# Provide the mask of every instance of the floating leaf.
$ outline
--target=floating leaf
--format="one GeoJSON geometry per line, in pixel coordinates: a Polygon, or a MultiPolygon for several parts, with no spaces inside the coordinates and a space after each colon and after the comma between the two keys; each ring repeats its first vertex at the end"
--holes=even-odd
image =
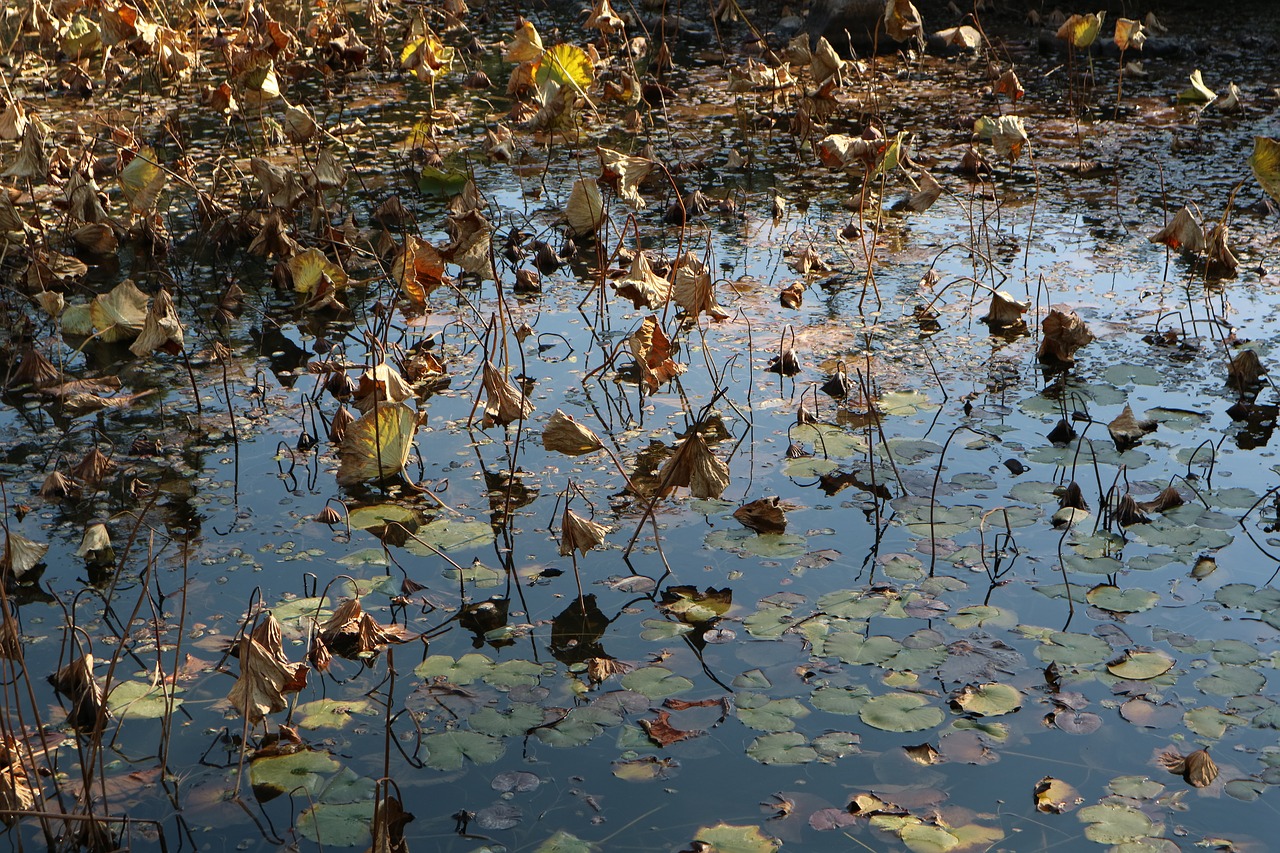
{"type": "Polygon", "coordinates": [[[891,693],[868,700],[863,706],[860,712],[860,717],[864,723],[878,729],[895,732],[910,732],[933,728],[942,722],[944,715],[941,709],[931,704],[928,698],[917,694],[903,693],[891,693]]]}
{"type": "Polygon", "coordinates": [[[1037,810],[1046,813],[1060,814],[1074,809],[1083,799],[1075,788],[1062,780],[1047,776],[1036,783],[1033,793],[1037,810]]]}
{"type": "Polygon", "coordinates": [[[1021,693],[1012,686],[996,683],[986,683],[978,685],[967,685],[949,701],[954,710],[979,716],[998,716],[1018,710],[1021,705],[1021,693]]]}
{"type": "Polygon", "coordinates": [[[454,730],[427,735],[422,739],[421,744],[426,753],[425,765],[438,770],[460,770],[465,759],[480,765],[492,763],[501,758],[505,751],[503,740],[477,732],[460,730],[454,730]]]}
{"type": "Polygon", "coordinates": [[[803,734],[794,731],[768,734],[757,738],[746,748],[747,755],[763,764],[773,764],[792,765],[808,763],[818,759],[818,753],[808,742],[803,734]]]}
{"type": "Polygon", "coordinates": [[[1118,613],[1135,613],[1149,610],[1159,602],[1159,594],[1150,591],[1136,588],[1124,590],[1110,584],[1099,584],[1088,591],[1085,596],[1090,604],[1100,609],[1118,613]]]}
{"type": "Polygon", "coordinates": [[[744,826],[719,823],[713,826],[700,828],[693,839],[706,847],[697,847],[704,853],[772,853],[781,847],[782,843],[778,840],[763,834],[758,826],[744,826]]]}
{"type": "Polygon", "coordinates": [[[1132,680],[1145,680],[1157,677],[1169,671],[1174,664],[1174,660],[1164,652],[1158,650],[1140,651],[1127,649],[1122,656],[1107,663],[1107,670],[1116,677],[1132,680]]]}

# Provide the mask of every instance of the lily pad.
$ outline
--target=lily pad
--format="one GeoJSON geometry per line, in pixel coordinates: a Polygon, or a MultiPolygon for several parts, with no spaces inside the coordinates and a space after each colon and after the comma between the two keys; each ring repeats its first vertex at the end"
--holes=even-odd
{"type": "Polygon", "coordinates": [[[296,830],[299,835],[325,847],[355,847],[368,844],[370,836],[369,828],[374,815],[374,801],[370,799],[362,802],[338,803],[318,803],[307,808],[297,817],[296,830]]]}
{"type": "Polygon", "coordinates": [[[987,683],[978,685],[968,685],[951,699],[953,709],[970,714],[987,717],[1003,715],[1018,710],[1021,705],[1022,694],[1012,686],[996,683],[987,683]]]}
{"type": "Polygon", "coordinates": [[[139,681],[123,681],[114,686],[107,699],[107,705],[112,714],[119,718],[130,717],[136,719],[161,719],[183,703],[182,697],[173,694],[182,693],[182,687],[172,687],[166,692],[164,685],[154,685],[139,681]]]}
{"type": "Polygon", "coordinates": [[[494,536],[493,527],[486,521],[461,521],[450,518],[439,518],[432,521],[416,532],[417,539],[409,539],[405,545],[405,550],[419,556],[434,556],[435,552],[421,543],[425,543],[441,551],[451,552],[484,547],[492,543],[494,536]]]}
{"type": "Polygon", "coordinates": [[[763,764],[776,764],[791,765],[808,763],[818,759],[818,752],[810,745],[803,734],[794,731],[762,735],[754,740],[746,750],[748,756],[763,764]]]}
{"type": "Polygon", "coordinates": [[[1130,649],[1125,651],[1122,656],[1107,663],[1107,669],[1112,675],[1129,680],[1146,680],[1158,677],[1169,671],[1174,664],[1174,659],[1160,650],[1135,651],[1130,649]]]}
{"type": "Polygon", "coordinates": [[[1196,680],[1195,685],[1198,689],[1207,694],[1229,697],[1259,695],[1266,684],[1266,677],[1255,670],[1241,666],[1222,666],[1218,670],[1196,680]]]}
{"type": "Polygon", "coordinates": [[[1159,594],[1139,588],[1122,589],[1111,584],[1099,584],[1086,592],[1086,598],[1090,604],[1101,609],[1116,613],[1136,613],[1151,609],[1159,600],[1159,594]]]}
{"type": "Polygon", "coordinates": [[[811,704],[819,710],[834,714],[849,715],[858,714],[867,701],[871,698],[870,689],[862,685],[851,687],[845,687],[823,686],[814,691],[810,698],[811,704]]]}
{"type": "Polygon", "coordinates": [[[1042,662],[1081,667],[1090,666],[1104,661],[1111,655],[1111,647],[1099,637],[1072,632],[1056,632],[1049,635],[1048,643],[1036,647],[1035,654],[1042,662]]]}
{"type": "Polygon", "coordinates": [[[465,759],[480,765],[496,762],[506,752],[503,740],[474,731],[455,730],[435,733],[425,736],[421,742],[426,755],[424,762],[427,766],[440,770],[458,770],[462,768],[465,759]]]}
{"type": "Polygon", "coordinates": [[[634,670],[622,678],[623,687],[641,694],[652,700],[660,700],[692,689],[695,685],[689,679],[661,666],[648,666],[634,670]]]}
{"type": "Polygon", "coordinates": [[[772,853],[782,846],[780,841],[763,834],[758,826],[751,825],[745,826],[720,823],[713,826],[700,828],[695,835],[695,840],[708,847],[704,848],[707,853],[772,853]]]}
{"type": "Polygon", "coordinates": [[[361,696],[346,700],[322,699],[298,705],[294,710],[300,728],[309,730],[324,729],[343,729],[353,722],[356,716],[375,716],[380,712],[372,699],[361,696]]]}
{"type": "Polygon", "coordinates": [[[740,721],[749,727],[766,732],[781,732],[792,731],[796,725],[796,720],[809,714],[809,709],[795,699],[789,697],[773,699],[758,693],[745,693],[738,696],[736,704],[737,714],[740,721]]]}
{"type": "Polygon", "coordinates": [[[250,781],[256,797],[264,802],[282,794],[300,790],[313,799],[319,795],[326,777],[342,768],[341,764],[325,751],[304,749],[293,753],[256,758],[250,764],[250,781]]]}
{"type": "Polygon", "coordinates": [[[943,722],[944,714],[941,709],[931,704],[928,698],[917,694],[905,693],[891,693],[870,699],[863,706],[860,712],[860,717],[864,723],[878,729],[895,732],[914,732],[932,728],[943,722]]]}

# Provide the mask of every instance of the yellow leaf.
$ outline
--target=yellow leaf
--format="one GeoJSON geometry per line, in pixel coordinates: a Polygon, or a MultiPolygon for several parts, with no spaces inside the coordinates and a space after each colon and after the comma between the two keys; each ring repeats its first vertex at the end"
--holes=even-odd
{"type": "Polygon", "coordinates": [[[543,45],[540,37],[532,22],[525,20],[516,30],[514,40],[506,48],[504,52],[504,58],[506,62],[520,63],[533,61],[539,58],[543,52],[543,45]]]}
{"type": "Polygon", "coordinates": [[[1256,136],[1254,150],[1249,159],[1249,163],[1258,182],[1266,193],[1274,200],[1280,202],[1280,142],[1272,138],[1261,136],[1256,136]]]}
{"type": "Polygon", "coordinates": [[[401,473],[408,459],[417,425],[417,416],[413,409],[402,403],[382,403],[347,427],[339,452],[338,484],[346,486],[367,482],[384,481],[401,473]]]}
{"type": "Polygon", "coordinates": [[[101,340],[107,343],[132,340],[138,336],[145,323],[149,299],[131,280],[126,279],[108,293],[96,296],[90,306],[90,315],[101,340]]]}
{"type": "Polygon", "coordinates": [[[1067,19],[1056,33],[1057,38],[1065,40],[1076,48],[1086,48],[1093,44],[1099,33],[1101,25],[1106,15],[1105,11],[1083,15],[1074,14],[1067,19]]]}
{"type": "Polygon", "coordinates": [[[591,62],[585,51],[575,46],[567,44],[561,44],[543,52],[534,68],[534,79],[537,85],[541,87],[549,80],[561,85],[570,85],[581,92],[590,86],[594,78],[594,73],[591,62]]]}

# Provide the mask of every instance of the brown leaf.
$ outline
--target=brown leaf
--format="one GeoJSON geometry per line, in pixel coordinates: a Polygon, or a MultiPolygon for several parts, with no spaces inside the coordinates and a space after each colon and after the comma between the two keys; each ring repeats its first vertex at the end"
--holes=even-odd
{"type": "Polygon", "coordinates": [[[385,360],[367,369],[362,373],[356,389],[353,402],[357,409],[366,415],[377,405],[383,403],[401,403],[413,396],[413,389],[396,369],[385,360]]]}
{"type": "Polygon", "coordinates": [[[542,442],[544,449],[574,456],[590,453],[602,448],[603,444],[593,431],[578,422],[557,408],[543,429],[542,442]]]}
{"type": "Polygon", "coordinates": [[[1076,351],[1094,340],[1094,336],[1082,319],[1073,310],[1054,307],[1041,324],[1042,339],[1037,356],[1040,362],[1049,364],[1074,365],[1076,351]]]}
{"type": "Polygon", "coordinates": [[[662,329],[656,316],[651,315],[642,321],[641,326],[630,336],[630,346],[634,360],[640,369],[641,377],[652,393],[664,384],[687,370],[687,365],[674,362],[672,358],[673,348],[670,340],[662,329]]]}
{"type": "Polygon", "coordinates": [[[1207,240],[1207,255],[1210,272],[1215,275],[1226,277],[1234,276],[1239,266],[1239,262],[1228,245],[1228,226],[1223,222],[1214,225],[1210,230],[1207,240]]]}
{"type": "Polygon", "coordinates": [[[273,655],[258,641],[249,636],[241,639],[239,650],[240,674],[227,697],[231,704],[254,726],[263,720],[267,714],[278,712],[288,706],[283,692],[294,676],[294,669],[282,662],[273,655]]]}
{"type": "Polygon", "coordinates": [[[1200,788],[1209,786],[1219,775],[1218,769],[1206,749],[1199,749],[1185,756],[1173,750],[1166,751],[1159,756],[1158,762],[1172,773],[1182,776],[1192,786],[1200,788]]]}
{"type": "Polygon", "coordinates": [[[1003,330],[1025,328],[1026,324],[1022,317],[1029,308],[1029,304],[1018,301],[1006,292],[1001,291],[992,294],[992,298],[987,315],[981,319],[994,329],[1003,330]]]}
{"type": "Polygon", "coordinates": [[[884,17],[885,30],[892,39],[900,43],[912,38],[920,38],[923,31],[923,23],[920,13],[909,0],[890,0],[885,10],[884,17]]]}
{"type": "Polygon", "coordinates": [[[31,181],[35,183],[43,183],[48,179],[50,166],[49,159],[44,149],[44,135],[40,128],[41,123],[37,121],[27,121],[22,136],[22,143],[13,163],[0,175],[31,181]]]}
{"type": "Polygon", "coordinates": [[[1129,526],[1135,524],[1150,522],[1150,518],[1143,511],[1131,495],[1126,493],[1121,499],[1114,513],[1115,520],[1122,526],[1129,526]]]}
{"type": "Polygon", "coordinates": [[[907,746],[903,748],[909,758],[916,763],[927,766],[941,763],[945,763],[946,759],[944,759],[937,749],[928,743],[924,743],[914,746],[907,746]]]}
{"type": "Polygon", "coordinates": [[[392,266],[392,276],[406,298],[419,307],[425,305],[430,294],[440,286],[452,284],[451,278],[445,273],[445,262],[440,252],[429,242],[415,236],[407,236],[403,249],[397,254],[392,266]]]}
{"type": "Polygon", "coordinates": [[[1157,427],[1156,423],[1150,420],[1138,421],[1135,416],[1130,405],[1126,404],[1123,411],[1113,421],[1108,424],[1108,431],[1119,452],[1123,452],[1137,445],[1147,433],[1154,431],[1157,427]]]}
{"type": "Polygon", "coordinates": [[[794,310],[800,308],[803,302],[804,286],[803,282],[796,281],[783,287],[779,293],[779,302],[783,307],[794,310]]]}
{"type": "Polygon", "coordinates": [[[1199,254],[1205,251],[1206,243],[1204,232],[1199,220],[1189,207],[1184,206],[1175,215],[1170,222],[1148,240],[1153,243],[1161,243],[1175,250],[1180,250],[1193,254],[1199,254]]]}
{"type": "Polygon", "coordinates": [[[109,714],[105,704],[105,694],[101,686],[93,677],[93,655],[86,654],[72,661],[48,678],[56,691],[67,697],[72,702],[72,708],[68,715],[68,720],[73,727],[81,730],[94,729],[100,716],[104,721],[109,714]]]}
{"type": "Polygon", "coordinates": [[[404,836],[404,826],[415,819],[413,815],[404,811],[399,800],[393,796],[388,795],[377,803],[371,828],[372,844],[365,853],[408,853],[408,846],[404,836]]]}
{"type": "Polygon", "coordinates": [[[6,736],[4,745],[0,747],[0,821],[10,828],[20,820],[20,812],[33,810],[36,803],[36,794],[22,760],[25,746],[6,736]]]}
{"type": "Polygon", "coordinates": [[[715,456],[699,432],[693,431],[668,459],[658,474],[656,491],[662,496],[668,496],[679,487],[688,487],[693,496],[699,498],[719,498],[730,482],[728,466],[715,456]]]}
{"type": "Polygon", "coordinates": [[[586,661],[588,677],[594,683],[598,684],[603,682],[613,675],[623,675],[630,672],[634,669],[633,665],[607,657],[592,657],[586,661]]]}
{"type": "Polygon", "coordinates": [[[662,308],[672,296],[672,285],[668,280],[654,272],[643,250],[637,250],[633,256],[630,269],[626,276],[614,284],[615,289],[618,294],[630,300],[636,309],[644,308],[653,309],[662,308]]]}
{"type": "Polygon", "coordinates": [[[561,556],[570,556],[575,550],[584,555],[590,550],[602,544],[608,531],[607,527],[582,517],[566,507],[562,516],[562,532],[559,552],[561,556]]]}
{"type": "Polygon", "coordinates": [[[71,475],[77,480],[87,485],[96,486],[101,482],[104,477],[114,469],[115,464],[95,446],[71,471],[71,475]]]}
{"type": "Polygon", "coordinates": [[[184,340],[183,329],[171,296],[163,286],[157,293],[146,315],[142,329],[138,337],[128,348],[134,355],[143,356],[160,349],[172,355],[178,355],[182,350],[184,340]]]}
{"type": "Polygon", "coordinates": [[[358,599],[348,599],[341,604],[322,628],[319,635],[326,647],[341,656],[350,658],[373,653],[389,643],[402,643],[415,636],[398,625],[383,626],[363,609],[358,599]]]}
{"type": "Polygon", "coordinates": [[[1256,391],[1262,380],[1262,376],[1268,372],[1266,368],[1262,363],[1256,351],[1251,349],[1244,349],[1232,358],[1228,366],[1228,373],[1227,382],[1228,386],[1242,394],[1256,391]]]}
{"type": "Polygon", "coordinates": [[[714,321],[724,321],[730,314],[717,304],[715,290],[711,275],[704,265],[691,251],[687,251],[676,261],[673,288],[673,295],[676,302],[688,316],[695,319],[704,311],[714,321]]]}
{"type": "Polygon", "coordinates": [[[494,279],[491,246],[492,226],[478,207],[473,207],[463,213],[450,215],[446,224],[453,241],[441,249],[441,255],[482,281],[494,279]]]}
{"type": "Polygon", "coordinates": [[[533,412],[534,406],[523,391],[512,382],[490,362],[486,361],[483,369],[482,384],[488,396],[485,413],[489,419],[501,425],[524,420],[533,412]]]}
{"type": "Polygon", "coordinates": [[[733,517],[745,526],[759,534],[780,534],[785,532],[786,528],[785,504],[782,504],[777,496],[771,496],[753,501],[735,510],[733,517]]]}
{"type": "Polygon", "coordinates": [[[683,730],[675,728],[670,722],[671,715],[668,711],[659,709],[656,720],[640,719],[640,724],[650,739],[660,747],[665,747],[678,742],[705,734],[702,730],[683,730]]]}

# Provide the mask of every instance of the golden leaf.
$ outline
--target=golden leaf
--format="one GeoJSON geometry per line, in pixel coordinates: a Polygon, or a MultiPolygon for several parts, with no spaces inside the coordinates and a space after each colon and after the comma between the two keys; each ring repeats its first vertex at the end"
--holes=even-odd
{"type": "Polygon", "coordinates": [[[132,340],[138,336],[146,322],[149,298],[138,289],[132,280],[126,279],[108,293],[96,296],[90,304],[90,314],[93,325],[102,341],[109,343],[132,340]]]}
{"type": "Polygon", "coordinates": [[[1180,250],[1193,254],[1199,254],[1205,251],[1206,245],[1205,236],[1200,221],[1188,206],[1184,206],[1178,211],[1170,222],[1148,240],[1153,243],[1161,243],[1175,250],[1180,250]]]}
{"type": "Polygon", "coordinates": [[[410,454],[417,425],[417,415],[409,406],[398,402],[385,402],[378,405],[347,427],[339,449],[339,465],[337,480],[340,485],[349,486],[364,482],[380,482],[401,474],[410,454]]]}
{"type": "Polygon", "coordinates": [[[1141,50],[1147,38],[1140,21],[1124,18],[1117,18],[1114,41],[1118,48],[1122,51],[1132,48],[1136,50],[1141,50]]]}
{"type": "Polygon", "coordinates": [[[654,162],[650,159],[629,155],[603,147],[597,147],[597,153],[600,159],[602,170],[601,178],[616,188],[619,197],[629,206],[636,210],[645,208],[645,202],[639,193],[639,184],[647,177],[654,167],[654,162]]]}
{"type": "Polygon", "coordinates": [[[584,518],[566,507],[561,519],[562,529],[559,550],[560,556],[569,556],[576,551],[584,555],[589,551],[603,543],[609,528],[605,526],[584,518]]]}
{"type": "Polygon", "coordinates": [[[645,308],[654,309],[663,307],[672,296],[672,285],[667,279],[654,273],[643,250],[637,249],[633,257],[629,272],[624,278],[615,283],[614,287],[618,294],[629,299],[635,308],[645,308]]]}
{"type": "Polygon", "coordinates": [[[730,482],[728,466],[716,457],[700,434],[695,431],[688,436],[677,450],[668,459],[659,472],[657,482],[657,493],[664,497],[670,495],[677,487],[688,487],[693,496],[699,498],[719,498],[730,482]]]}
{"type": "Polygon", "coordinates": [[[1254,149],[1249,159],[1250,166],[1260,186],[1274,200],[1280,203],[1280,140],[1257,135],[1254,139],[1254,149]]]}
{"type": "Polygon", "coordinates": [[[820,85],[830,78],[838,76],[844,68],[846,63],[837,53],[825,37],[820,37],[811,54],[810,69],[814,81],[820,85]]]}
{"type": "Polygon", "coordinates": [[[505,47],[503,57],[505,61],[515,63],[531,62],[538,59],[543,53],[543,43],[534,25],[530,21],[522,20],[516,30],[514,40],[505,47]]]}
{"type": "Polygon", "coordinates": [[[602,448],[603,444],[595,433],[557,408],[544,427],[542,443],[545,449],[573,456],[593,452],[602,448]]]}
{"type": "Polygon", "coordinates": [[[490,362],[486,361],[483,370],[482,384],[488,396],[485,412],[487,417],[498,424],[504,425],[527,418],[535,410],[527,396],[490,362]]]}
{"type": "Polygon", "coordinates": [[[165,288],[160,288],[146,315],[142,329],[137,339],[130,346],[130,350],[134,355],[142,356],[159,349],[174,355],[181,352],[184,341],[183,329],[171,296],[165,288]]]}
{"type": "Polygon", "coordinates": [[[689,317],[696,318],[705,311],[714,321],[724,321],[730,314],[717,303],[715,289],[710,273],[702,262],[689,250],[676,260],[674,280],[672,291],[675,301],[689,317]]]}
{"type": "Polygon", "coordinates": [[[565,217],[571,231],[576,236],[593,234],[601,225],[604,217],[603,200],[599,189],[595,182],[582,177],[573,184],[565,210],[565,217]]]}
{"type": "Polygon", "coordinates": [[[1086,48],[1093,44],[1099,33],[1101,25],[1106,15],[1105,11],[1083,15],[1079,14],[1073,14],[1061,25],[1056,34],[1057,38],[1064,40],[1074,47],[1080,49],[1086,48]]]}
{"type": "Polygon", "coordinates": [[[650,314],[630,337],[629,342],[633,357],[640,370],[641,377],[651,392],[657,390],[663,384],[687,370],[687,365],[676,363],[671,357],[673,350],[670,340],[662,329],[656,316],[650,314]]]}

